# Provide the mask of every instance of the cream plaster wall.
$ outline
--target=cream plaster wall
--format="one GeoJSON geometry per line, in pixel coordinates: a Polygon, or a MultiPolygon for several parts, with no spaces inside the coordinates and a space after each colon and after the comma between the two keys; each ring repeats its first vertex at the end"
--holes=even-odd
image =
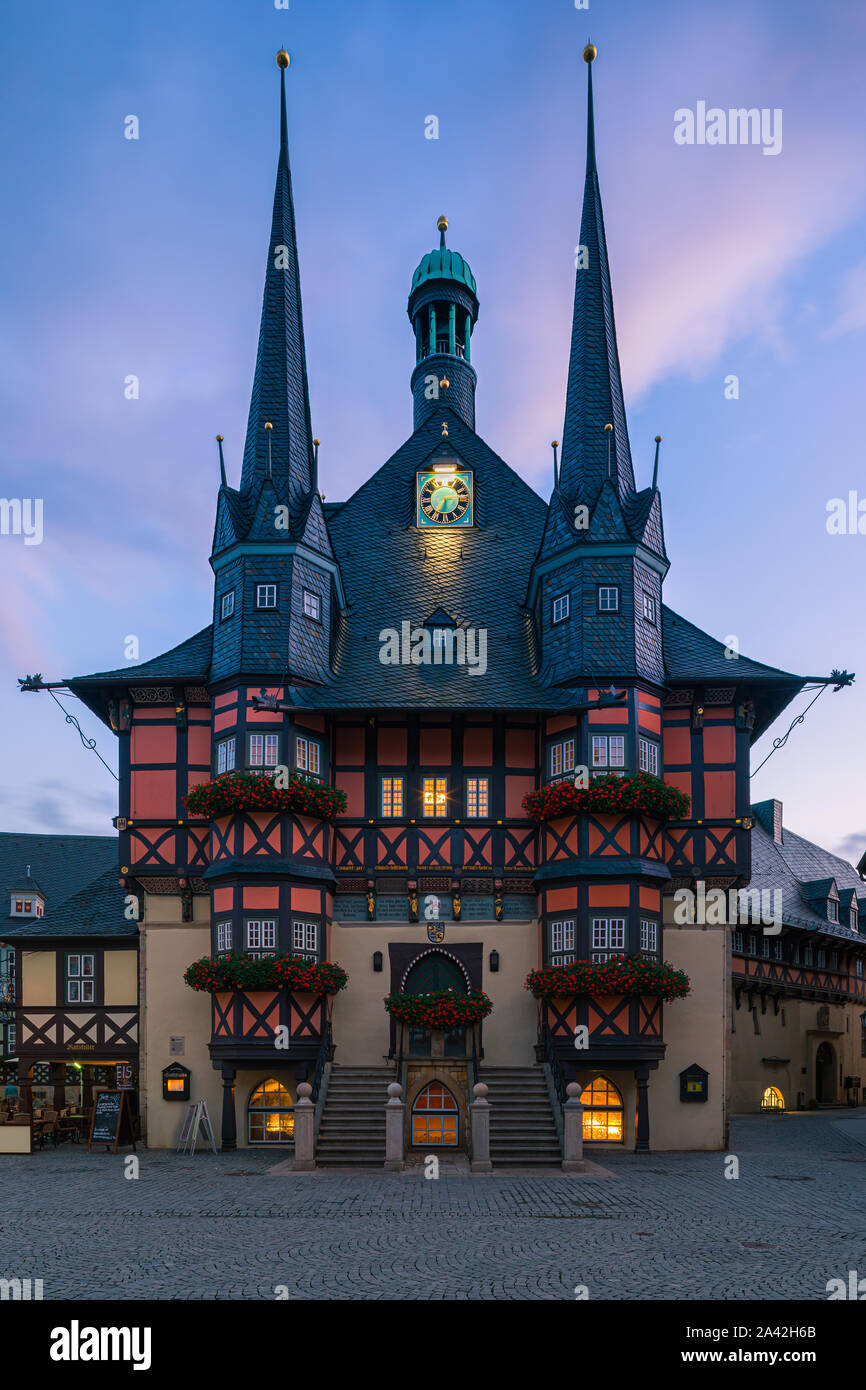
{"type": "Polygon", "coordinates": [[[21,975],[21,1004],[29,1006],[38,1005],[55,1009],[57,1002],[57,952],[49,950],[29,951],[25,946],[22,952],[21,975]]]}
{"type": "Polygon", "coordinates": [[[104,971],[104,1002],[106,1006],[136,1006],[138,999],[138,970],[137,951],[128,949],[113,949],[107,946],[103,955],[104,971]]]}
{"type": "MultiPolygon", "coordinates": [[[[350,977],[347,989],[335,997],[332,1022],[336,1047],[335,1062],[350,1065],[382,1065],[389,1046],[389,1020],[382,1002],[390,990],[389,943],[417,943],[419,949],[430,949],[425,923],[343,923],[334,921],[329,952],[331,959],[344,967],[350,977]],[[373,972],[372,957],[375,950],[383,951],[383,972],[373,972]]],[[[533,1064],[537,1029],[537,1004],[523,986],[526,974],[537,965],[538,931],[537,921],[448,922],[442,947],[482,942],[482,988],[493,1000],[494,1010],[483,1026],[484,1066],[517,1066],[533,1064]],[[491,973],[489,966],[489,954],[495,948],[500,956],[499,972],[491,973]]]]}

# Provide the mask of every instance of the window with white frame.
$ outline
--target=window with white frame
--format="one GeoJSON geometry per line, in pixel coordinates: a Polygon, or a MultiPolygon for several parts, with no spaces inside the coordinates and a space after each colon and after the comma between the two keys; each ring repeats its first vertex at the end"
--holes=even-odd
{"type": "Polygon", "coordinates": [[[638,742],[639,758],[639,766],[641,771],[649,773],[658,777],[659,761],[659,746],[656,742],[639,736],[638,742]]]}
{"type": "Polygon", "coordinates": [[[776,960],[782,960],[782,943],[781,938],[776,937],[773,942],[773,958],[776,960]]]}
{"type": "Polygon", "coordinates": [[[220,612],[221,620],[225,620],[232,616],[234,612],[234,589],[222,595],[220,612]]]}
{"type": "Polygon", "coordinates": [[[446,651],[454,639],[454,630],[450,627],[432,627],[431,632],[432,648],[446,651]]]}
{"type": "Polygon", "coordinates": [[[763,958],[769,959],[770,955],[770,939],[765,935],[761,937],[761,949],[760,953],[763,958]]]}
{"type": "Polygon", "coordinates": [[[616,771],[625,768],[625,737],[621,735],[592,735],[591,750],[592,768],[593,772],[616,771]]]}
{"type": "Polygon", "coordinates": [[[313,922],[293,921],[293,954],[316,955],[318,948],[318,924],[313,922]]]}
{"type": "Polygon", "coordinates": [[[8,1056],[13,1056],[16,1052],[17,1025],[13,1024],[9,1024],[7,1028],[7,1042],[8,1056]]]}
{"type": "Polygon", "coordinates": [[[655,598],[644,591],[642,595],[643,616],[646,621],[654,624],[656,620],[656,609],[655,598]]]}
{"type": "Polygon", "coordinates": [[[256,606],[260,609],[274,609],[277,605],[277,585],[274,583],[262,583],[256,585],[256,606]]]}
{"type": "Polygon", "coordinates": [[[567,775],[574,770],[575,762],[575,741],[573,737],[553,744],[550,750],[550,760],[551,776],[555,777],[567,775]]]}
{"type": "Polygon", "coordinates": [[[66,955],[66,1002],[71,1003],[92,1003],[94,999],[94,956],[90,954],[81,954],[75,953],[66,955]]]}
{"type": "Polygon", "coordinates": [[[316,777],[320,775],[320,748],[319,743],[312,739],[306,737],[298,736],[296,740],[296,764],[297,768],[311,776],[316,777]]]}
{"type": "Polygon", "coordinates": [[[572,963],[575,958],[575,922],[571,919],[552,921],[549,926],[550,959],[551,965],[562,965],[572,963]]]}
{"type": "Polygon", "coordinates": [[[863,960],[860,956],[855,959],[855,976],[862,977],[864,973],[864,965],[863,960]]]}
{"type": "Polygon", "coordinates": [[[811,945],[808,945],[803,947],[803,964],[807,966],[813,966],[813,949],[811,945]]]}
{"type": "Polygon", "coordinates": [[[380,813],[383,818],[399,817],[403,815],[403,792],[404,786],[402,777],[382,777],[381,782],[381,802],[380,813]]]}
{"type": "Polygon", "coordinates": [[[219,740],[216,747],[217,759],[217,774],[221,775],[235,768],[235,737],[219,740]]]}
{"type": "Polygon", "coordinates": [[[597,591],[598,601],[598,610],[601,612],[615,612],[619,611],[619,586],[599,586],[597,591]]]}
{"type": "Polygon", "coordinates": [[[743,953],[744,947],[744,937],[742,931],[732,931],[732,951],[738,953],[743,953]]]}
{"type": "Polygon", "coordinates": [[[640,948],[642,953],[652,955],[658,954],[658,923],[649,919],[640,919],[640,948]]]}
{"type": "Polygon", "coordinates": [[[552,599],[552,620],[554,624],[561,622],[569,617],[570,607],[570,595],[567,592],[552,599]]]}
{"type": "Polygon", "coordinates": [[[249,740],[249,767],[276,767],[279,762],[279,734],[252,734],[249,740]]]}
{"type": "Polygon", "coordinates": [[[820,968],[826,968],[827,962],[827,954],[825,948],[818,948],[817,953],[817,966],[820,968]]]}
{"type": "Polygon", "coordinates": [[[304,615],[319,622],[321,613],[321,606],[320,597],[316,594],[306,589],[303,592],[303,609],[304,615]]]}
{"type": "Polygon", "coordinates": [[[468,777],[466,783],[466,818],[477,818],[486,817],[489,813],[489,779],[485,777],[468,777]]]}
{"type": "Polygon", "coordinates": [[[276,948],[276,922],[273,920],[249,919],[246,924],[247,950],[255,952],[263,952],[272,953],[276,948]]]}
{"type": "Polygon", "coordinates": [[[223,922],[217,924],[216,928],[217,936],[217,952],[231,952],[233,943],[232,940],[232,922],[223,922]]]}
{"type": "Polygon", "coordinates": [[[606,960],[610,955],[622,953],[625,949],[626,920],[622,918],[593,918],[591,925],[591,938],[592,958],[595,963],[606,960]]]}

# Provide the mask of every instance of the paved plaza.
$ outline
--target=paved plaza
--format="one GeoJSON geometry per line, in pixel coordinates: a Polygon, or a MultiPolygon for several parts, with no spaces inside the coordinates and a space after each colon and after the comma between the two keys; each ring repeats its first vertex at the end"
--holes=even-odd
{"type": "Polygon", "coordinates": [[[44,1299],[574,1299],[576,1286],[585,1286],[590,1299],[826,1299],[826,1282],[857,1270],[866,1277],[866,1117],[863,1110],[756,1116],[734,1120],[730,1152],[739,1159],[739,1178],[725,1179],[731,1161],[721,1154],[604,1155],[603,1167],[581,1176],[531,1172],[473,1177],[444,1165],[437,1181],[421,1173],[335,1172],[296,1175],[274,1170],[275,1155],[258,1151],[184,1157],[140,1150],[139,1178],[126,1179],[127,1158],[69,1146],[0,1161],[0,1277],[41,1278],[44,1299]]]}

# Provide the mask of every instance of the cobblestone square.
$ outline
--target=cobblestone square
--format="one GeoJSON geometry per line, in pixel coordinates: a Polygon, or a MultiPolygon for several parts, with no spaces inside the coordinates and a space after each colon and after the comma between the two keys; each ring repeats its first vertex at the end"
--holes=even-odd
{"type": "Polygon", "coordinates": [[[726,1154],[604,1154],[603,1168],[583,1177],[528,1171],[474,1178],[443,1166],[439,1180],[426,1180],[418,1168],[401,1175],[366,1172],[297,1174],[279,1173],[275,1154],[246,1150],[232,1155],[180,1157],[162,1151],[140,1152],[139,1178],[125,1179],[126,1158],[69,1146],[0,1161],[0,1276],[43,1279],[45,1299],[488,1299],[574,1299],[576,1286],[585,1285],[590,1299],[826,1299],[826,1282],[856,1269],[866,1276],[866,1117],[861,1109],[797,1115],[762,1115],[734,1120],[730,1153],[739,1159],[739,1178],[725,1179],[726,1154]]]}

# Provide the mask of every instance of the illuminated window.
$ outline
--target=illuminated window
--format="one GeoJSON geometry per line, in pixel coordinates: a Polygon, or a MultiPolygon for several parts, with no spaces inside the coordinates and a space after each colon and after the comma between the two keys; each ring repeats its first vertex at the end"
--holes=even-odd
{"type": "Polygon", "coordinates": [[[423,782],[423,813],[425,817],[438,818],[447,816],[447,779],[443,778],[424,777],[423,782]]]}
{"type": "Polygon", "coordinates": [[[67,954],[66,959],[66,999],[68,1003],[86,1003],[94,1001],[94,956],[90,954],[67,954]]]}
{"type": "Polygon", "coordinates": [[[279,734],[252,734],[249,740],[249,766],[254,767],[276,767],[279,762],[279,734]]]}
{"type": "Polygon", "coordinates": [[[218,952],[229,952],[232,948],[232,922],[217,923],[217,948],[218,952]]]}
{"type": "Polygon", "coordinates": [[[597,1077],[582,1091],[580,1099],[584,1107],[583,1114],[583,1142],[597,1142],[602,1141],[623,1142],[623,1104],[621,1095],[613,1084],[603,1077],[597,1077]]]}
{"type": "Polygon", "coordinates": [[[593,735],[592,740],[592,769],[597,772],[622,769],[625,765],[625,738],[621,735],[593,735]]]}
{"type": "Polygon", "coordinates": [[[595,917],[592,921],[591,932],[592,956],[593,962],[602,962],[607,959],[609,955],[622,953],[625,948],[625,939],[626,921],[622,918],[600,919],[595,917]]]}
{"type": "Polygon", "coordinates": [[[489,781],[487,777],[471,777],[467,779],[466,790],[467,801],[466,810],[466,818],[473,818],[486,817],[489,813],[488,803],[489,797],[489,781]]]}
{"type": "Polygon", "coordinates": [[[381,782],[381,817],[399,817],[403,815],[403,777],[382,777],[381,782]]]}
{"type": "Polygon", "coordinates": [[[575,939],[575,924],[572,919],[550,922],[550,949],[552,965],[564,965],[574,961],[575,939]]]}
{"type": "Polygon", "coordinates": [[[16,913],[23,913],[23,900],[19,898],[15,900],[15,909],[16,913]]]}
{"type": "Polygon", "coordinates": [[[639,749],[639,764],[640,770],[657,776],[659,763],[659,747],[657,743],[641,737],[638,741],[639,749]]]}
{"type": "Polygon", "coordinates": [[[298,736],[296,740],[296,765],[298,769],[312,776],[318,776],[320,772],[320,748],[318,743],[314,740],[298,736]]]}
{"type": "Polygon", "coordinates": [[[575,764],[575,740],[571,738],[551,745],[550,754],[551,776],[556,777],[565,775],[573,772],[575,764]]]}
{"type": "Polygon", "coordinates": [[[250,1143],[286,1143],[292,1140],[294,1127],[293,1104],[289,1090],[276,1079],[267,1079],[253,1093],[248,1104],[248,1137],[250,1143]]]}
{"type": "Polygon", "coordinates": [[[412,1108],[412,1144],[422,1146],[455,1146],[458,1141],[458,1113],[456,1101],[450,1092],[440,1083],[433,1082],[427,1085],[417,1096],[412,1108]]]}
{"type": "Polygon", "coordinates": [[[293,926],[293,954],[316,955],[318,947],[318,925],[313,922],[294,921],[293,926]]]}
{"type": "Polygon", "coordinates": [[[619,588],[615,586],[599,586],[597,591],[598,595],[598,610],[601,612],[615,612],[619,611],[619,588]]]}
{"type": "Polygon", "coordinates": [[[221,620],[225,620],[232,616],[234,611],[234,591],[232,590],[223,595],[221,601],[221,620]]]}
{"type": "Polygon", "coordinates": [[[569,594],[568,593],[555,597],[552,602],[552,620],[554,624],[562,621],[568,618],[570,605],[569,600],[569,594]]]}
{"type": "Polygon", "coordinates": [[[277,588],[276,584],[265,583],[256,585],[256,606],[260,609],[275,609],[277,605],[277,588]]]}
{"type": "Polygon", "coordinates": [[[262,920],[256,919],[247,921],[246,928],[248,950],[255,952],[273,953],[276,945],[276,922],[272,920],[262,920]]]}
{"type": "Polygon", "coordinates": [[[763,1093],[761,1105],[762,1109],[784,1110],[785,1107],[783,1095],[778,1088],[770,1086],[765,1089],[763,1093]]]}
{"type": "Polygon", "coordinates": [[[320,620],[320,600],[319,596],[305,589],[303,593],[303,611],[306,616],[316,621],[320,620]]]}
{"type": "Polygon", "coordinates": [[[235,738],[228,738],[217,743],[217,774],[221,775],[235,768],[235,738]]]}

